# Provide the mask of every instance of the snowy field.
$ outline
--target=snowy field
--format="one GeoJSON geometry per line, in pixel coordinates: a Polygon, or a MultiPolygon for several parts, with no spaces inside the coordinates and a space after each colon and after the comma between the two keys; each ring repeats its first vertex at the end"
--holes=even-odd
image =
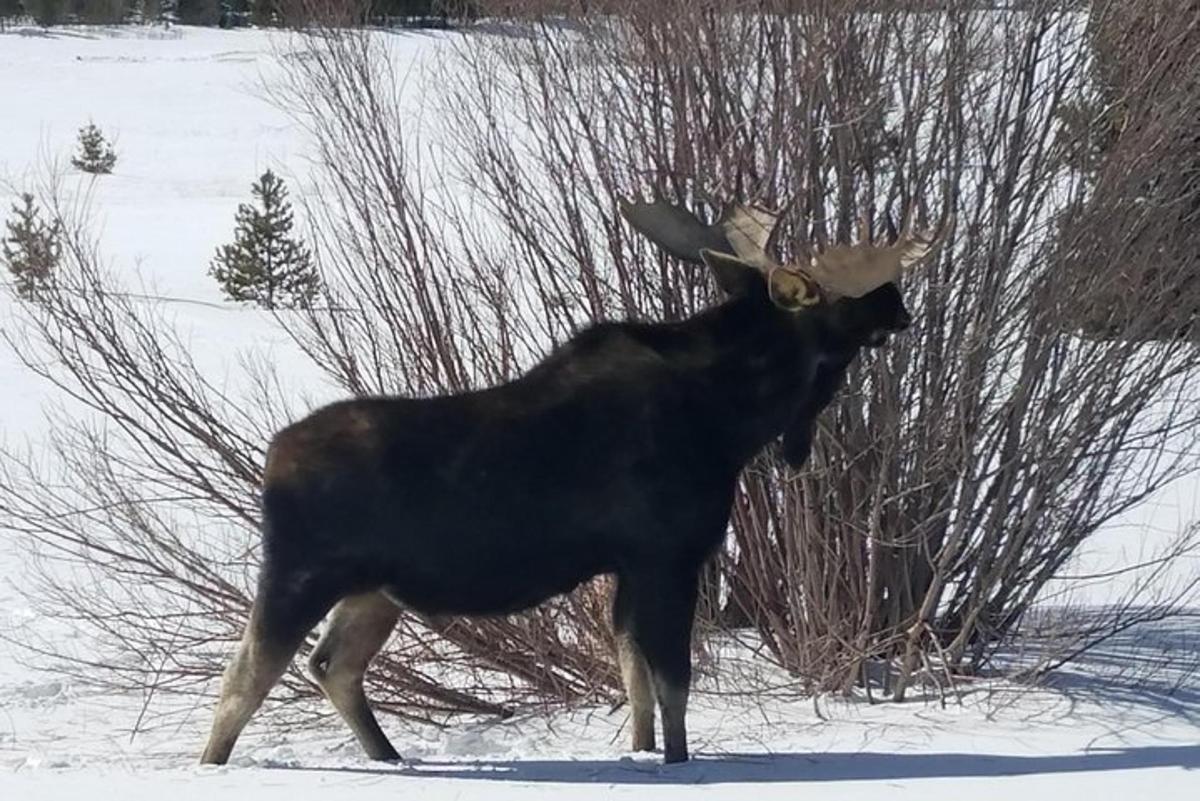
{"type": "MultiPolygon", "coordinates": [[[[905,797],[927,799],[1200,798],[1200,624],[1194,619],[1122,636],[1091,658],[1089,675],[1068,674],[1046,688],[963,687],[960,695],[899,705],[778,698],[731,701],[716,693],[699,694],[690,722],[696,761],[669,769],[650,759],[623,754],[625,710],[596,709],[502,723],[469,723],[436,732],[384,721],[408,764],[382,767],[364,761],[341,723],[333,718],[303,727],[281,727],[260,716],[247,731],[230,766],[214,769],[195,766],[209,720],[208,705],[180,710],[157,726],[158,704],[139,728],[144,698],[101,694],[22,668],[11,645],[0,641],[0,799],[300,799],[321,797],[469,799],[634,797],[829,798],[905,797]]],[[[235,207],[247,198],[250,182],[269,166],[300,189],[307,171],[305,140],[282,112],[261,99],[258,78],[274,69],[269,38],[260,32],[181,30],[0,35],[0,178],[19,186],[52,158],[70,154],[76,130],[90,119],[117,137],[118,168],[94,188],[105,250],[115,269],[170,298],[169,315],[186,330],[203,365],[219,380],[250,347],[291,365],[300,409],[330,395],[264,315],[223,305],[206,269],[215,247],[229,239],[235,207]]],[[[1193,517],[1192,486],[1180,486],[1154,500],[1096,543],[1076,572],[1108,571],[1138,562],[1193,517]]],[[[45,388],[23,372],[12,354],[0,349],[0,440],[36,444],[44,431],[45,388]]],[[[21,630],[54,631],[54,621],[38,619],[22,599],[23,565],[19,543],[0,539],[0,634],[19,638],[21,630]]],[[[414,33],[404,45],[416,61],[438,47],[443,37],[414,33]]],[[[1121,586],[1090,586],[1086,598],[1099,602],[1119,594],[1121,586]]],[[[0,294],[0,327],[12,320],[11,300],[0,294]]]]}

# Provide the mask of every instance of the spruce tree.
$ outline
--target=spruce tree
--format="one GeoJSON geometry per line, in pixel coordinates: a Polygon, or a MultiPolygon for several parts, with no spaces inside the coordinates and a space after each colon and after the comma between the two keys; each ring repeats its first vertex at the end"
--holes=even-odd
{"type": "Polygon", "coordinates": [[[72,164],[81,171],[93,174],[107,174],[111,173],[117,159],[115,152],[100,129],[93,122],[80,129],[78,135],[79,150],[72,160],[72,164]]]}
{"type": "Polygon", "coordinates": [[[174,12],[179,23],[194,25],[217,25],[221,16],[222,0],[173,0],[174,12]]]}
{"type": "Polygon", "coordinates": [[[279,25],[281,18],[278,6],[279,4],[277,0],[255,0],[251,6],[251,21],[255,26],[264,27],[279,25]]]}
{"type": "Polygon", "coordinates": [[[65,0],[27,0],[24,4],[25,11],[32,17],[37,24],[43,27],[48,27],[60,24],[65,16],[65,0]]]}
{"type": "Polygon", "coordinates": [[[234,301],[252,302],[266,309],[303,306],[315,297],[319,284],[309,251],[292,237],[293,213],[283,181],[268,169],[251,188],[257,204],[241,204],[237,210],[234,242],[218,248],[209,273],[219,282],[227,297],[234,301]]]}
{"type": "Polygon", "coordinates": [[[5,30],[6,26],[16,21],[24,12],[24,8],[20,0],[0,0],[0,31],[5,30]]]}
{"type": "Polygon", "coordinates": [[[10,273],[18,296],[28,299],[34,298],[39,287],[50,281],[61,256],[60,231],[58,224],[47,224],[42,219],[33,195],[21,194],[21,202],[12,205],[12,217],[6,221],[6,236],[0,244],[0,254],[10,273]]]}

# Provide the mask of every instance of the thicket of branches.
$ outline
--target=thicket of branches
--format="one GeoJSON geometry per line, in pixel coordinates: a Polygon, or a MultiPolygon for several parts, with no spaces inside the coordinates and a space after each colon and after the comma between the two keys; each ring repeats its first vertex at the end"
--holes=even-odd
{"type": "MultiPolygon", "coordinates": [[[[0,32],[9,24],[28,21],[47,27],[68,24],[146,24],[176,22],[189,25],[230,27],[304,25],[314,21],[328,21],[328,8],[302,0],[0,0],[0,32]]],[[[473,0],[371,0],[371,2],[338,4],[345,10],[354,12],[354,23],[386,27],[446,27],[469,19],[477,13],[479,4],[473,0]]]]}
{"type": "MultiPolygon", "coordinates": [[[[1171,76],[1200,74],[1200,51],[1178,32],[1197,30],[1199,12],[1139,16],[1155,35],[1122,44],[1123,81],[1107,80],[1094,64],[1093,31],[1144,4],[1107,4],[1091,23],[1068,3],[1031,2],[1016,10],[913,12],[839,1],[795,7],[782,0],[713,10],[685,2],[612,4],[562,23],[524,15],[499,34],[478,32],[453,40],[415,97],[387,36],[330,27],[296,35],[275,97],[305,125],[319,150],[319,192],[307,198],[323,297],[304,313],[276,318],[320,370],[346,393],[436,394],[510,379],[574,330],[596,319],[677,319],[716,301],[705,275],[656,252],[620,221],[618,197],[658,195],[709,212],[723,200],[755,200],[785,209],[784,250],[847,237],[860,214],[874,223],[912,203],[927,220],[953,212],[954,229],[937,262],[904,286],[916,328],[860,362],[824,423],[809,466],[792,473],[770,452],[747,469],[737,493],[729,543],[707,575],[699,648],[721,633],[750,632],[762,655],[812,690],[844,690],[881,674],[898,699],[919,672],[968,673],[983,666],[1089,535],[1195,464],[1185,445],[1197,422],[1196,351],[1188,325],[1163,326],[1164,308],[1185,315],[1196,250],[1177,246],[1196,199],[1195,173],[1163,168],[1193,163],[1200,86],[1171,76]],[[1104,121],[1081,110],[1104,93],[1127,104],[1126,123],[1092,170],[1077,158],[1104,121]],[[1117,290],[1129,301],[1103,332],[1087,324],[1117,290]],[[1130,268],[1155,276],[1130,286],[1130,268]]],[[[40,601],[75,615],[95,637],[85,672],[119,686],[191,691],[210,686],[240,631],[254,569],[257,479],[268,434],[293,413],[267,368],[251,374],[252,404],[212,385],[156,313],[113,292],[83,225],[50,198],[65,236],[60,280],[28,307],[29,325],[11,342],[27,363],[99,415],[61,421],[54,440],[55,477],[11,453],[4,457],[0,501],[5,523],[88,571],[81,582],[53,566],[40,601]]],[[[429,719],[451,711],[504,712],[530,703],[616,697],[604,579],[530,613],[497,620],[430,621],[407,615],[370,677],[385,710],[429,719]]],[[[312,691],[296,674],[287,685],[295,694],[312,691]]]]}

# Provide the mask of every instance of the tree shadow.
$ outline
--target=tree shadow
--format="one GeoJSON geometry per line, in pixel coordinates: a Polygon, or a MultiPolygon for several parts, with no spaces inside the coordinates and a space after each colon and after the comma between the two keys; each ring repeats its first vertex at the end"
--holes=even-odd
{"type": "Polygon", "coordinates": [[[28,38],[51,39],[77,39],[96,40],[102,37],[86,32],[56,28],[31,27],[22,25],[0,31],[0,34],[28,38]]]}
{"type": "Polygon", "coordinates": [[[346,772],[399,777],[440,778],[529,783],[654,785],[787,783],[900,780],[904,779],[1012,777],[1043,774],[1118,771],[1157,767],[1200,768],[1200,744],[1095,750],[1071,755],[1027,756],[952,753],[913,754],[869,752],[848,752],[702,755],[682,765],[665,766],[656,762],[632,760],[494,760],[450,761],[424,760],[390,768],[332,768],[281,766],[277,769],[346,772]]]}
{"type": "Polygon", "coordinates": [[[1080,656],[1069,665],[1045,677],[1043,685],[1075,702],[1088,702],[1112,711],[1119,711],[1118,720],[1130,711],[1148,710],[1200,726],[1200,633],[1193,619],[1182,618],[1140,625],[1118,634],[1080,656]]]}

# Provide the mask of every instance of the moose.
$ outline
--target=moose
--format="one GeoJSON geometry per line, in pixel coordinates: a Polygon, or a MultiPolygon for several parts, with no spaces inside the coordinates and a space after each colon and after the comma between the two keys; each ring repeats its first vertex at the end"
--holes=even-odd
{"type": "Polygon", "coordinates": [[[632,722],[632,749],[655,750],[655,701],[661,713],[665,763],[687,761],[686,711],[691,677],[690,641],[700,568],[724,540],[739,472],[750,459],[782,435],[783,457],[796,466],[808,456],[815,417],[831,400],[854,356],[911,324],[895,282],[932,253],[941,235],[913,229],[913,214],[884,242],[875,242],[866,225],[859,242],[818,250],[796,264],[781,264],[766,253],[778,215],[753,206],[729,206],[713,225],[663,201],[621,203],[625,219],[659,246],[686,261],[708,265],[724,301],[681,322],[605,322],[581,330],[519,378],[491,388],[433,398],[373,397],[336,402],[279,431],[268,448],[262,487],[262,561],[247,628],[226,671],[203,763],[226,763],[240,733],[313,628],[328,614],[327,624],[308,661],[312,676],[373,760],[400,760],[367,703],[362,676],[405,609],[428,615],[489,615],[525,610],[603,573],[615,576],[612,618],[632,722]]]}

